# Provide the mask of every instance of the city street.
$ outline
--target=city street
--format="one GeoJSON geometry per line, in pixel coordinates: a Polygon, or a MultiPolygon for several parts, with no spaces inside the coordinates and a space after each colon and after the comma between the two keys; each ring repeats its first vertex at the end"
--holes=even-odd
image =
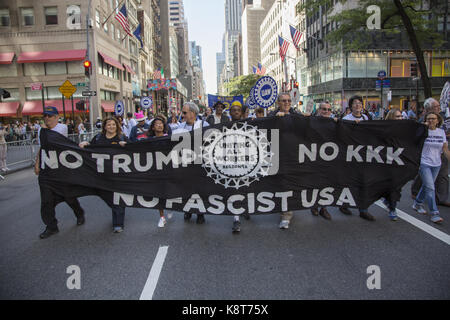
{"type": "Polygon", "coordinates": [[[378,221],[369,222],[358,217],[357,211],[353,210],[353,216],[345,216],[335,208],[331,208],[332,221],[312,216],[309,210],[296,212],[288,230],[278,229],[279,215],[252,216],[250,222],[242,219],[242,232],[236,235],[231,233],[232,217],[207,216],[205,225],[196,225],[194,216],[188,224],[184,222],[182,213],[175,213],[164,229],[157,227],[159,216],[156,210],[126,209],[125,232],[113,235],[111,224],[111,211],[99,198],[89,197],[80,200],[86,212],[86,224],[78,227],[71,209],[65,203],[57,206],[60,233],[42,241],[38,236],[44,229],[40,214],[40,198],[37,179],[31,168],[8,175],[0,184],[0,256],[0,299],[119,299],[194,300],[215,299],[219,300],[350,299],[450,299],[450,208],[440,208],[444,223],[438,226],[413,210],[408,185],[404,187],[402,199],[398,206],[401,219],[392,223],[388,218],[387,211],[377,205],[370,206],[370,211],[378,221]],[[71,266],[79,266],[81,289],[69,289],[67,283],[72,274],[66,270],[71,266]],[[367,283],[371,274],[369,266],[379,266],[381,289],[369,289],[367,283]]]}

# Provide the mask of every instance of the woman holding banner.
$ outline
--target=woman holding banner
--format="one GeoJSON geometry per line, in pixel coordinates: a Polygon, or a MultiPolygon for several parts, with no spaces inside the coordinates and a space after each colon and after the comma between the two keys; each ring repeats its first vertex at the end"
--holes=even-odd
{"type": "MultiPolygon", "coordinates": [[[[116,145],[125,146],[127,142],[127,138],[122,132],[121,125],[117,119],[112,117],[108,117],[103,121],[102,126],[102,132],[97,135],[89,142],[86,141],[79,144],[79,148],[83,148],[89,145],[116,145]]],[[[119,233],[123,232],[124,226],[125,211],[125,207],[120,206],[116,205],[112,205],[112,213],[113,233],[119,233]]]]}
{"type": "Polygon", "coordinates": [[[424,119],[425,123],[428,127],[428,137],[425,141],[422,151],[421,162],[419,172],[422,182],[422,186],[416,198],[412,207],[419,213],[423,214],[427,213],[423,206],[424,201],[426,201],[430,212],[432,222],[437,223],[443,222],[443,219],[441,218],[437,207],[435,195],[435,182],[442,163],[441,154],[444,153],[448,160],[450,157],[450,152],[448,148],[448,144],[444,130],[439,128],[442,126],[443,120],[441,116],[438,112],[432,111],[426,114],[424,119]]]}
{"type": "MultiPolygon", "coordinates": [[[[159,114],[154,118],[147,133],[148,137],[149,140],[153,140],[155,138],[161,137],[168,136],[169,128],[167,124],[167,120],[164,115],[159,114]]],[[[159,219],[158,226],[159,228],[163,228],[167,222],[164,215],[164,211],[163,209],[159,209],[160,217],[160,221],[159,219]]],[[[168,212],[167,218],[170,219],[172,218],[172,214],[168,212]]]]}

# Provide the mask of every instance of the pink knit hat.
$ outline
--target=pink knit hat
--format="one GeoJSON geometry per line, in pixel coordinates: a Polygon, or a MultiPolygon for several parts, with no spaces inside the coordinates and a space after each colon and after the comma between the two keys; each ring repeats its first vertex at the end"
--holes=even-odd
{"type": "Polygon", "coordinates": [[[135,113],[136,120],[139,122],[141,121],[145,121],[147,118],[143,113],[142,111],[138,113],[135,113]]]}

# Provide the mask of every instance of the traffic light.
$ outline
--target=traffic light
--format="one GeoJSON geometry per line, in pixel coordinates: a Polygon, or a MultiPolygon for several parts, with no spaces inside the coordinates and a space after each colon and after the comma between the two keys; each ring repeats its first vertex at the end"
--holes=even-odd
{"type": "Polygon", "coordinates": [[[92,67],[91,61],[87,60],[86,59],[83,63],[85,70],[85,76],[89,77],[91,73],[92,67]]]}
{"type": "Polygon", "coordinates": [[[80,111],[84,111],[85,109],[85,102],[84,100],[80,100],[80,101],[76,103],[76,109],[80,111]]]}
{"type": "Polygon", "coordinates": [[[417,77],[418,75],[418,71],[417,67],[418,67],[417,63],[411,63],[410,67],[410,71],[411,77],[417,77]]]}

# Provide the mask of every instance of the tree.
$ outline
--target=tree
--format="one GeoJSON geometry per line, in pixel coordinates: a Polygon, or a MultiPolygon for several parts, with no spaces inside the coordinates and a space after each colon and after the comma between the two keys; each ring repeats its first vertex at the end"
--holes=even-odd
{"type": "Polygon", "coordinates": [[[333,45],[340,44],[349,49],[372,49],[371,44],[393,38],[402,33],[406,33],[412,49],[416,56],[426,97],[431,97],[432,93],[431,84],[428,74],[423,52],[423,48],[440,48],[446,43],[447,35],[446,23],[449,6],[447,0],[365,0],[357,1],[356,7],[343,7],[349,1],[341,0],[333,7],[334,0],[307,0],[297,8],[300,12],[304,10],[307,16],[311,16],[323,8],[330,15],[330,19],[340,26],[328,34],[324,39],[333,45]],[[381,30],[368,30],[367,22],[372,13],[368,13],[367,8],[373,4],[381,8],[381,30]],[[440,21],[444,22],[444,32],[438,32],[437,26],[440,21]],[[345,8],[341,11],[332,9],[338,6],[345,8]]]}
{"type": "Polygon", "coordinates": [[[225,87],[230,94],[230,95],[234,96],[243,95],[245,99],[246,98],[248,97],[251,89],[255,84],[256,84],[257,80],[262,76],[253,74],[251,75],[245,75],[230,79],[230,81],[229,82],[225,84],[225,87]]]}

